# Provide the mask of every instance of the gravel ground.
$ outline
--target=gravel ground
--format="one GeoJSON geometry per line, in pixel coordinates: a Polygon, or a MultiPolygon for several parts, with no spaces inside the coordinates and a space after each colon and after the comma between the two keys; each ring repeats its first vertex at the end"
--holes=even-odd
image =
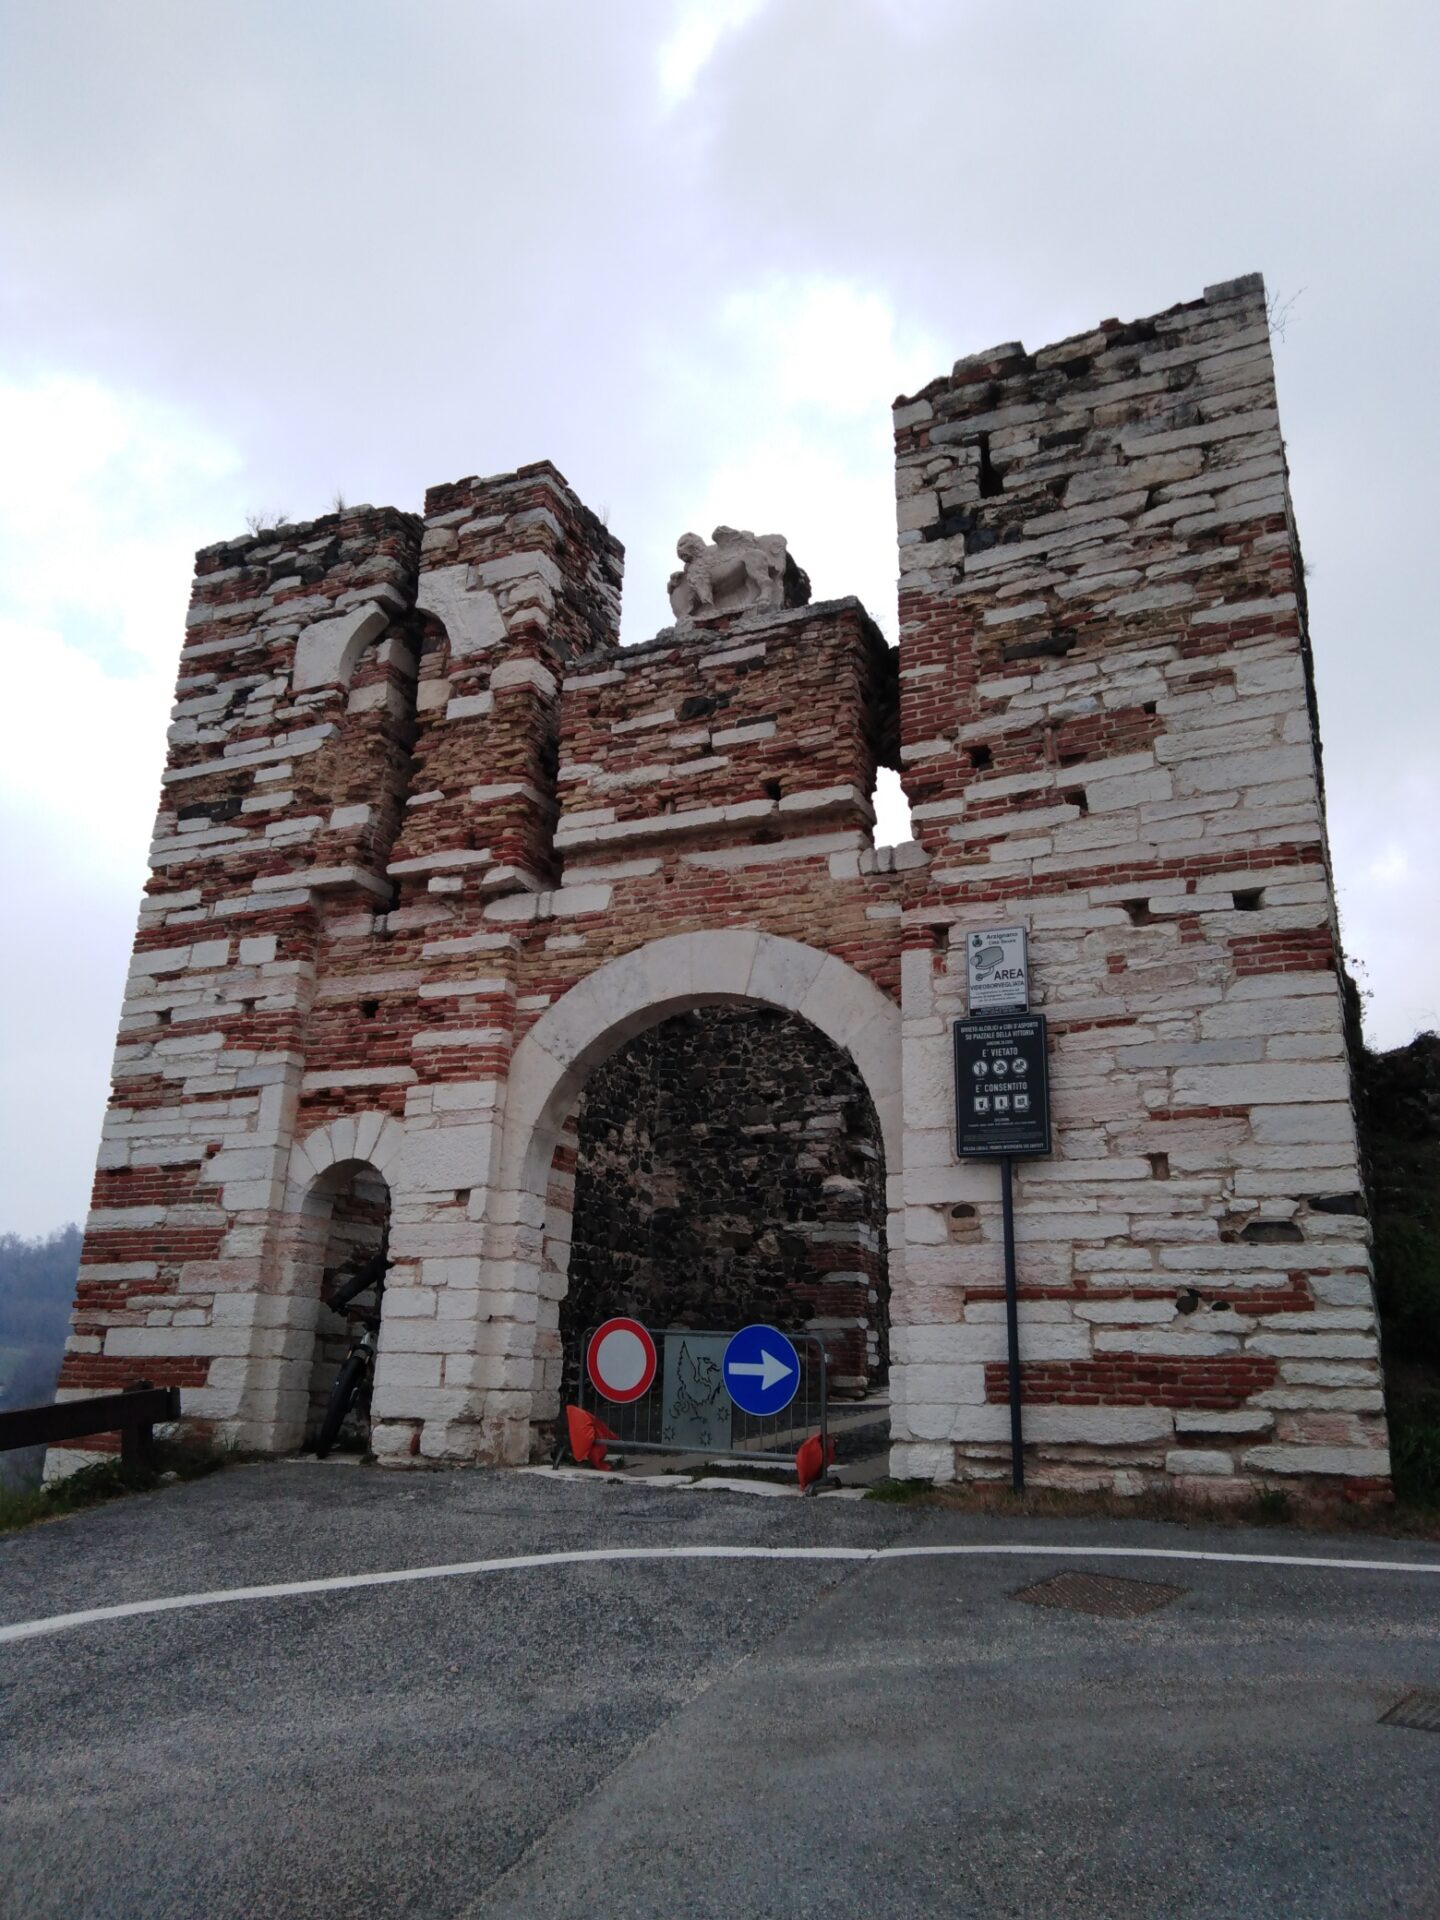
{"type": "Polygon", "coordinates": [[[351,1467],[286,1463],[243,1468],[0,1539],[0,1623],[169,1594],[572,1549],[722,1544],[856,1549],[1018,1543],[1044,1550],[1033,1557],[598,1562],[252,1601],[103,1622],[0,1647],[0,1911],[7,1919],[363,1915],[727,1916],[1253,1916],[1270,1920],[1440,1915],[1440,1735],[1377,1724],[1408,1686],[1440,1687],[1440,1578],[1420,1574],[1102,1557],[1095,1548],[1125,1546],[1435,1564],[1440,1554],[1401,1541],[1106,1522],[1021,1521],[850,1501],[807,1501],[487,1472],[394,1476],[351,1467]],[[1172,1605],[1138,1618],[1111,1619],[1016,1604],[1015,1589],[1071,1567],[1184,1587],[1172,1605]]]}

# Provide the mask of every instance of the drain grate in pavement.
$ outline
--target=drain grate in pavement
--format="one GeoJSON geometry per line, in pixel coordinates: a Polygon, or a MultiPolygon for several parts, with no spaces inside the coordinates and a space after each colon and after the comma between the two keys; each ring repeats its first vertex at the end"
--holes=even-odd
{"type": "Polygon", "coordinates": [[[1144,1582],[1104,1575],[1072,1571],[1058,1574],[1014,1593],[1012,1597],[1027,1604],[1118,1618],[1135,1617],[1158,1609],[1180,1597],[1186,1590],[1179,1586],[1144,1582]]]}
{"type": "Polygon", "coordinates": [[[1407,1693],[1380,1717],[1380,1723],[1440,1733],[1440,1691],[1416,1688],[1407,1693]]]}

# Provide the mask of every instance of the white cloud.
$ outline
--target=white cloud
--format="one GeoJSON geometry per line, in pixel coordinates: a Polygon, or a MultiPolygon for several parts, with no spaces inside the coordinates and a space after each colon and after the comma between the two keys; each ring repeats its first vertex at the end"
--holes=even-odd
{"type": "Polygon", "coordinates": [[[1391,841],[1371,863],[1368,870],[1368,879],[1382,886],[1394,885],[1406,879],[1411,871],[1410,858],[1405,849],[1391,841]]]}
{"type": "Polygon", "coordinates": [[[83,379],[51,374],[0,386],[0,652],[6,695],[0,709],[0,832],[7,897],[22,902],[25,939],[0,944],[0,1039],[10,1087],[21,1090],[0,1112],[8,1138],[0,1157],[6,1184],[0,1215],[8,1230],[41,1231],[83,1212],[112,1046],[119,992],[144,879],[194,548],[239,518],[239,455],[177,409],[83,379]]]}
{"type": "Polygon", "coordinates": [[[26,382],[0,383],[0,441],[7,449],[0,471],[0,609],[15,619],[63,622],[69,643],[122,671],[157,666],[172,672],[195,542],[212,535],[217,513],[233,517],[239,453],[168,404],[112,390],[94,380],[54,373],[26,382]]]}
{"type": "Polygon", "coordinates": [[[895,635],[894,485],[890,409],[894,396],[929,380],[946,360],[938,342],[919,327],[903,327],[888,297],[876,289],[822,277],[770,276],[728,295],[685,354],[664,359],[663,407],[682,415],[710,455],[678,505],[685,524],[634,543],[626,613],[626,638],[646,638],[669,619],[661,588],[673,561],[668,543],[686,527],[707,536],[720,523],[785,534],[798,563],[810,574],[815,599],[858,595],[892,641],[895,635]]]}
{"type": "Polygon", "coordinates": [[[671,113],[690,97],[724,37],[742,30],[762,12],[767,0],[679,0],[671,29],[659,47],[656,62],[662,106],[671,113]]]}
{"type": "Polygon", "coordinates": [[[1368,782],[1347,784],[1330,798],[1330,831],[1345,951],[1365,996],[1365,1025],[1368,1042],[1382,1048],[1404,1044],[1416,1031],[1440,1029],[1440,890],[1436,883],[1433,823],[1440,815],[1440,779],[1430,770],[1400,763],[1381,770],[1368,782]]]}

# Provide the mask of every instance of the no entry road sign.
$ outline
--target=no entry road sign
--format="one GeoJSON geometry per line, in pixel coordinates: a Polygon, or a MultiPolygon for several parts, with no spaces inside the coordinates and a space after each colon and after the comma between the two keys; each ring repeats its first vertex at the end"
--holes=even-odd
{"type": "Polygon", "coordinates": [[[755,1417],[768,1417],[783,1411],[794,1398],[800,1384],[800,1361],[795,1347],[780,1331],[759,1323],[740,1330],[731,1339],[725,1351],[722,1370],[726,1390],[740,1410],[755,1417]]]}
{"type": "Polygon", "coordinates": [[[657,1350],[652,1336],[638,1321],[624,1317],[615,1317],[601,1324],[592,1335],[587,1352],[587,1371],[596,1389],[606,1400],[619,1404],[628,1404],[641,1398],[653,1384],[657,1369],[657,1350]]]}

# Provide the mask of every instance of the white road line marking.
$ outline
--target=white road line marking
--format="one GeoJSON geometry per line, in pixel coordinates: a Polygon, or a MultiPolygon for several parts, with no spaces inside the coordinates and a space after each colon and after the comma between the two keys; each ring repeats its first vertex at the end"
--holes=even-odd
{"type": "Polygon", "coordinates": [[[443,1579],[581,1564],[675,1560],[762,1559],[807,1561],[880,1562],[919,1558],[1004,1558],[1008,1557],[1156,1559],[1169,1561],[1440,1576],[1440,1563],[1116,1546],[964,1543],[876,1548],[807,1546],[703,1545],[574,1550],[347,1575],[163,1597],[83,1610],[0,1626],[0,1644],[16,1642],[113,1620],[212,1606],[443,1579]]]}

